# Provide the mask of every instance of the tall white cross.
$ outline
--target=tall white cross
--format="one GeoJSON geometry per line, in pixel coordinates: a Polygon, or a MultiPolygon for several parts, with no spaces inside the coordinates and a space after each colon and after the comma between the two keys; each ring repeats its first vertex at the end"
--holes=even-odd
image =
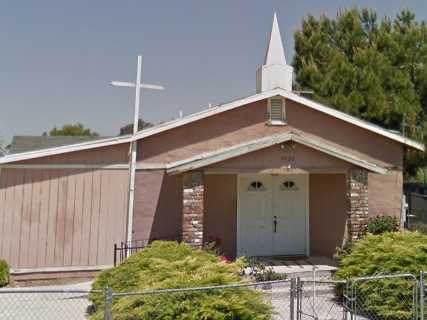
{"type": "MultiPolygon", "coordinates": [[[[116,87],[126,87],[135,88],[134,122],[133,123],[133,135],[135,136],[138,131],[139,113],[140,107],[141,93],[142,89],[165,90],[162,86],[141,83],[142,73],[142,56],[138,56],[137,67],[137,72],[136,79],[135,83],[118,81],[111,81],[110,84],[116,87]]],[[[128,242],[132,241],[133,216],[135,185],[136,158],[137,154],[137,143],[136,139],[132,139],[131,146],[130,172],[129,189],[128,209],[127,226],[127,240],[128,242]]]]}

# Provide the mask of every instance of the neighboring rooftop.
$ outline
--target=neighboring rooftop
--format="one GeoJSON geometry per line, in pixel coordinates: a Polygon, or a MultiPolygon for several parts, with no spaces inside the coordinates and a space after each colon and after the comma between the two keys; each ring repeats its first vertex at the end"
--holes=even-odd
{"type": "Polygon", "coordinates": [[[96,140],[105,139],[105,137],[85,136],[14,136],[11,144],[9,150],[9,154],[14,154],[32,151],[51,148],[81,143],[96,140]]]}

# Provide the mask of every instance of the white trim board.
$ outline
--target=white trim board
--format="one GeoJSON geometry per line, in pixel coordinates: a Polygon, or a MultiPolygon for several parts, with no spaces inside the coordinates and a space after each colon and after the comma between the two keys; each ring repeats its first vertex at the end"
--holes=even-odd
{"type": "Polygon", "coordinates": [[[117,144],[130,142],[152,136],[165,131],[191,123],[208,117],[252,103],[273,97],[278,96],[300,103],[308,107],[344,121],[388,138],[421,151],[425,151],[425,147],[423,143],[413,140],[391,131],[319,103],[298,95],[292,92],[279,88],[256,94],[198,112],[187,116],[183,118],[166,122],[144,130],[140,131],[134,136],[129,135],[104,139],[64,146],[8,155],[0,158],[0,164],[4,163],[8,163],[36,158],[77,151],[90,149],[117,144]]]}
{"type": "Polygon", "coordinates": [[[278,144],[290,141],[294,141],[308,147],[361,167],[377,173],[383,174],[387,173],[387,169],[371,162],[359,158],[334,147],[318,141],[314,139],[305,137],[294,133],[286,133],[266,137],[242,144],[227,148],[221,149],[217,151],[203,154],[183,160],[172,163],[166,166],[167,172],[170,174],[177,174],[207,166],[252,152],[256,151],[278,144]]]}
{"type": "Polygon", "coordinates": [[[1,165],[0,163],[0,168],[7,169],[91,169],[114,170],[129,170],[129,164],[5,164],[1,165]]]}

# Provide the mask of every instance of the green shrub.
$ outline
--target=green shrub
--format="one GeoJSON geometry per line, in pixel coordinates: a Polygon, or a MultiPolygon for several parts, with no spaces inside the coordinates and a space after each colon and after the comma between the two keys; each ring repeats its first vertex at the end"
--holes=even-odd
{"type": "Polygon", "coordinates": [[[375,235],[380,234],[386,232],[395,232],[399,230],[399,224],[396,218],[391,216],[378,216],[374,218],[373,218],[368,222],[367,229],[366,229],[368,233],[371,233],[375,235]]]}
{"type": "MultiPolygon", "coordinates": [[[[203,250],[196,250],[185,244],[179,244],[175,242],[156,241],[147,247],[129,258],[117,267],[104,271],[99,275],[93,285],[93,289],[104,289],[108,284],[114,292],[126,292],[173,288],[181,288],[229,284],[243,282],[238,272],[242,267],[242,262],[226,263],[214,254],[203,250]]],[[[161,319],[242,319],[253,319],[258,320],[271,319],[272,311],[271,307],[263,302],[261,294],[253,290],[245,288],[234,289],[212,290],[207,291],[153,295],[142,295],[117,299],[114,299],[112,311],[114,319],[118,320],[161,319]]],[[[104,299],[103,294],[91,294],[90,298],[94,305],[96,312],[91,319],[103,319],[104,299]]]]}
{"type": "Polygon", "coordinates": [[[9,278],[10,274],[9,267],[6,261],[1,259],[0,260],[0,287],[2,287],[8,284],[9,282],[9,278]]]}
{"type": "MultiPolygon", "coordinates": [[[[348,279],[366,276],[389,274],[409,273],[416,275],[422,270],[427,270],[427,236],[417,232],[391,232],[378,235],[369,234],[363,239],[354,243],[350,251],[341,257],[338,269],[334,276],[338,279],[348,279]]],[[[413,282],[400,278],[391,280],[374,280],[361,282],[357,285],[358,306],[365,312],[374,316],[379,319],[412,319],[412,307],[413,282]]]]}

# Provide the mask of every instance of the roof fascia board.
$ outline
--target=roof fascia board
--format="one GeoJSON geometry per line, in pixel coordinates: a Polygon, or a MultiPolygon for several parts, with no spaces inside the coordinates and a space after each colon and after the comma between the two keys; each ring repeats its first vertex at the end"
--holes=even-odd
{"type": "Polygon", "coordinates": [[[175,174],[203,167],[232,158],[262,149],[280,143],[292,140],[292,134],[286,133],[259,139],[253,141],[217,151],[203,154],[191,158],[178,161],[167,165],[167,172],[171,174],[175,174]]]}
{"type": "Polygon", "coordinates": [[[376,173],[383,174],[387,173],[387,169],[384,168],[377,165],[344,152],[343,151],[326,144],[304,137],[304,138],[297,135],[293,135],[292,140],[313,149],[353,164],[363,168],[367,169],[376,173]]]}
{"type": "Polygon", "coordinates": [[[15,154],[11,154],[0,158],[0,164],[4,164],[14,162],[43,157],[50,156],[84,150],[91,149],[125,143],[132,142],[132,138],[131,134],[126,136],[123,136],[99,140],[91,141],[70,145],[44,149],[33,151],[15,154]]]}
{"type": "Polygon", "coordinates": [[[256,140],[249,143],[243,144],[215,152],[207,153],[194,157],[169,164],[166,168],[169,174],[177,174],[191,170],[193,170],[233,158],[274,145],[292,140],[296,142],[316,150],[361,167],[377,173],[384,174],[388,171],[384,168],[365,160],[360,159],[328,145],[291,133],[286,134],[277,135],[256,140]]]}

